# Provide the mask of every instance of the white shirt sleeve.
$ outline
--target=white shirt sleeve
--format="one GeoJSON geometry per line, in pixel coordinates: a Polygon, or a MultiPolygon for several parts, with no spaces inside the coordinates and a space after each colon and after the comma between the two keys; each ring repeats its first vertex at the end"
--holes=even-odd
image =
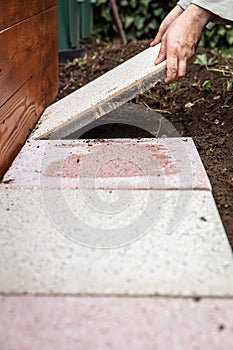
{"type": "Polygon", "coordinates": [[[190,4],[194,4],[207,10],[208,10],[214,14],[215,14],[216,18],[213,19],[213,22],[225,24],[224,23],[229,21],[233,22],[233,0],[183,0],[179,0],[177,4],[185,10],[190,4]]]}
{"type": "Polygon", "coordinates": [[[215,17],[219,17],[225,20],[233,21],[233,1],[231,0],[217,0],[219,1],[213,0],[193,0],[189,2],[197,5],[211,12],[217,16],[215,17]]]}
{"type": "Polygon", "coordinates": [[[180,2],[179,0],[177,4],[178,4],[181,8],[185,10],[188,6],[190,4],[191,0],[190,1],[188,0],[180,0],[180,2]]]}

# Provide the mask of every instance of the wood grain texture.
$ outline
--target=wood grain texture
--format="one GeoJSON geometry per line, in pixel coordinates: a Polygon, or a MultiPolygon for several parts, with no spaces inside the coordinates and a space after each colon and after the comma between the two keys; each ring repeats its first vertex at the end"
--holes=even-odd
{"type": "MultiPolygon", "coordinates": [[[[44,110],[56,95],[58,88],[58,55],[57,32],[57,8],[55,6],[41,12],[27,19],[0,32],[0,178],[1,178],[24,143],[31,130],[35,125],[44,110]]],[[[31,10],[45,6],[45,1],[35,0],[33,2],[27,1],[31,10]]],[[[9,0],[10,5],[20,6],[27,3],[23,0],[17,2],[9,0]]],[[[52,1],[46,2],[52,4],[52,1]]]]}
{"type": "Polygon", "coordinates": [[[56,8],[52,8],[32,17],[27,20],[7,29],[7,30],[0,32],[0,107],[4,104],[6,100],[10,98],[33,74],[35,72],[47,64],[48,57],[51,51],[56,50],[56,27],[53,23],[53,20],[56,16],[56,8]]]}
{"type": "Polygon", "coordinates": [[[2,30],[28,18],[33,16],[43,11],[56,5],[56,0],[19,0],[0,0],[0,30],[2,30]]]}
{"type": "Polygon", "coordinates": [[[54,61],[51,59],[48,65],[37,72],[25,83],[23,87],[14,94],[0,109],[0,177],[2,176],[9,166],[11,162],[20,150],[26,140],[28,135],[42,113],[44,109],[49,103],[57,91],[57,80],[54,78],[53,73],[54,61]]]}

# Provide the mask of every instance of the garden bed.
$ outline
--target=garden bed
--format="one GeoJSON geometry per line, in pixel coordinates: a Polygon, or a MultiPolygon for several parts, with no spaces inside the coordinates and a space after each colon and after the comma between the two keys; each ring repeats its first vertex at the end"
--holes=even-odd
{"type": "MultiPolygon", "coordinates": [[[[233,218],[232,214],[233,204],[232,186],[233,188],[232,133],[233,97],[233,58],[224,58],[218,54],[214,55],[206,50],[200,48],[198,53],[206,55],[207,59],[214,57],[217,62],[209,67],[190,63],[186,77],[169,85],[161,84],[139,96],[133,101],[144,105],[160,113],[173,124],[181,136],[193,138],[212,184],[214,197],[230,242],[233,248],[233,218]]],[[[82,59],[77,60],[64,66],[60,66],[60,87],[57,100],[65,96],[84,85],[148,47],[149,41],[142,41],[116,47],[108,47],[104,45],[86,46],[86,56],[82,59]]],[[[127,137],[148,137],[148,133],[143,131],[134,134],[133,128],[119,125],[113,128],[99,129],[102,138],[104,133],[106,138],[114,137],[114,130],[122,128],[127,137]]],[[[93,132],[89,131],[88,137],[95,137],[93,132]]]]}

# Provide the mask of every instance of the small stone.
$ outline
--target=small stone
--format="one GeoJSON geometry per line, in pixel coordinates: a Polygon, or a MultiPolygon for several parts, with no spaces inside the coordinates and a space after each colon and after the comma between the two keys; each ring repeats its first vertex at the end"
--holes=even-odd
{"type": "Polygon", "coordinates": [[[218,328],[220,332],[221,331],[225,329],[225,326],[222,324],[220,324],[218,328]]]}

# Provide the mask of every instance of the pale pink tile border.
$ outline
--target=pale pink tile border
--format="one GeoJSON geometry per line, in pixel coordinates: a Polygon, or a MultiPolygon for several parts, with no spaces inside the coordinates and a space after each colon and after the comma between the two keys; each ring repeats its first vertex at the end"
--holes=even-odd
{"type": "Polygon", "coordinates": [[[112,297],[50,296],[0,296],[0,350],[75,350],[79,349],[92,350],[122,349],[133,350],[164,350],[168,349],[179,350],[195,349],[228,350],[232,349],[233,339],[233,299],[225,299],[209,298],[197,300],[192,299],[159,297],[145,298],[112,297]]]}

